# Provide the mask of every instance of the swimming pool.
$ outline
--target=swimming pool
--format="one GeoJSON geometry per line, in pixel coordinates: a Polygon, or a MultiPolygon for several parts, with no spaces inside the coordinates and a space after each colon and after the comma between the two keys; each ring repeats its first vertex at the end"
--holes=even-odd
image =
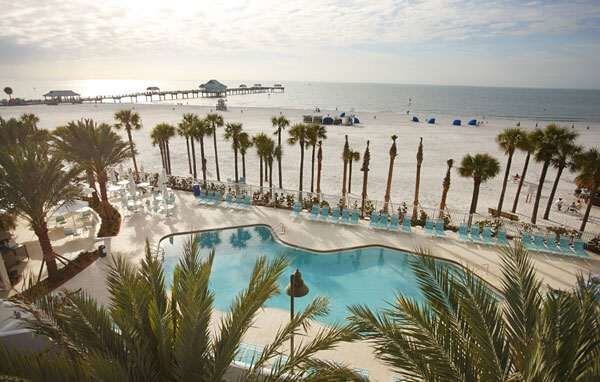
{"type": "MultiPolygon", "coordinates": [[[[215,307],[220,310],[227,310],[234,298],[247,284],[256,259],[261,255],[271,259],[285,255],[291,263],[279,283],[281,294],[269,300],[266,305],[268,307],[289,310],[289,298],[285,293],[290,274],[297,269],[301,271],[304,280],[310,290],[308,295],[295,301],[298,310],[318,295],[329,298],[330,308],[330,315],[320,320],[324,323],[341,322],[348,315],[347,306],[355,304],[364,304],[373,309],[383,308],[389,305],[398,293],[419,300],[423,299],[410,264],[410,258],[416,255],[381,247],[373,246],[356,249],[319,253],[289,246],[278,241],[273,235],[269,227],[260,225],[249,227],[206,231],[193,234],[200,245],[203,254],[208,254],[210,249],[214,247],[216,252],[209,286],[215,292],[215,307]]],[[[182,247],[191,234],[175,234],[160,241],[160,247],[164,252],[164,264],[167,280],[170,285],[174,268],[183,252],[182,247]]]]}

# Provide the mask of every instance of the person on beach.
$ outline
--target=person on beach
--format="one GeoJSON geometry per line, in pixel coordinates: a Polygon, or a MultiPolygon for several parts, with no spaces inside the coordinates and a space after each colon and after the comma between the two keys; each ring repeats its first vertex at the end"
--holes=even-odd
{"type": "Polygon", "coordinates": [[[561,211],[563,206],[563,200],[560,196],[557,201],[556,200],[555,205],[558,211],[561,211]]]}
{"type": "Polygon", "coordinates": [[[520,176],[517,172],[513,177],[513,181],[518,182],[520,180],[520,176]]]}

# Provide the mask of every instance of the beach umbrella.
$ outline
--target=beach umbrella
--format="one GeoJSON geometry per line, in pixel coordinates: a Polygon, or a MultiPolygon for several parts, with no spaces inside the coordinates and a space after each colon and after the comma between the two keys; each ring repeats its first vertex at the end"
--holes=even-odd
{"type": "Polygon", "coordinates": [[[461,126],[461,120],[457,119],[456,119],[453,121],[453,125],[456,126],[461,126]]]}
{"type": "Polygon", "coordinates": [[[428,121],[429,124],[435,124],[436,120],[435,118],[430,118],[428,121]]]}
{"type": "Polygon", "coordinates": [[[418,117],[414,116],[412,118],[413,123],[414,122],[419,122],[419,121],[418,117]]]}
{"type": "Polygon", "coordinates": [[[475,119],[471,119],[468,123],[468,125],[472,126],[476,126],[477,124],[477,120],[475,119]]]}

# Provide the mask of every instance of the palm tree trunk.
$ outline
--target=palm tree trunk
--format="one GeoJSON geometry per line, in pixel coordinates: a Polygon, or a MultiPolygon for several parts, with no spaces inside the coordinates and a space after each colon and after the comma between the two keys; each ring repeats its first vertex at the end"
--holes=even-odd
{"type": "Polygon", "coordinates": [[[268,161],[266,157],[264,160],[264,181],[265,183],[268,182],[268,161]]]}
{"type": "Polygon", "coordinates": [[[550,162],[546,161],[543,165],[542,171],[540,177],[533,209],[531,218],[531,222],[532,224],[536,224],[537,218],[537,214],[543,186],[547,172],[550,162]]]}
{"type": "Polygon", "coordinates": [[[168,165],[169,171],[169,175],[173,174],[172,173],[171,161],[170,154],[170,145],[168,139],[166,143],[167,153],[168,165]]]}
{"type": "Polygon", "coordinates": [[[134,144],[132,139],[131,130],[129,129],[127,129],[128,138],[133,162],[136,179],[139,178],[138,169],[135,154],[134,144]]]}
{"type": "Polygon", "coordinates": [[[263,190],[263,159],[261,155],[259,158],[260,165],[259,169],[260,169],[259,173],[259,177],[260,191],[262,194],[263,190]]]}
{"type": "Polygon", "coordinates": [[[480,187],[480,181],[479,181],[475,179],[474,182],[474,186],[472,198],[469,215],[468,222],[468,226],[471,226],[472,222],[473,215],[476,211],[477,207],[479,193],[480,187]]]}
{"type": "Polygon", "coordinates": [[[300,143],[301,159],[300,163],[299,182],[299,199],[301,202],[303,198],[302,194],[303,188],[303,176],[304,156],[304,143],[302,142],[300,143]]]}
{"type": "Polygon", "coordinates": [[[234,158],[235,178],[235,182],[237,183],[239,182],[238,169],[238,150],[236,149],[234,149],[234,158]]]}
{"type": "Polygon", "coordinates": [[[46,264],[48,272],[48,279],[55,279],[58,272],[55,255],[48,233],[47,223],[44,220],[43,222],[36,224],[32,227],[38,239],[41,248],[44,261],[46,264]]]}
{"type": "Polygon", "coordinates": [[[268,162],[269,174],[269,184],[270,192],[272,193],[273,186],[272,177],[272,166],[273,162],[271,158],[268,162]]]}
{"type": "Polygon", "coordinates": [[[195,147],[194,138],[192,138],[191,141],[192,160],[193,164],[193,175],[194,179],[197,179],[197,173],[196,160],[195,147]]]}
{"type": "Polygon", "coordinates": [[[315,161],[316,145],[313,145],[312,149],[311,166],[311,193],[314,193],[314,171],[315,161]]]}
{"type": "Polygon", "coordinates": [[[389,209],[389,204],[391,197],[391,186],[393,173],[394,157],[390,157],[386,189],[384,200],[383,212],[387,214],[389,209]]]}
{"type": "MultiPolygon", "coordinates": [[[[278,181],[279,187],[281,190],[282,186],[282,173],[281,158],[279,158],[277,159],[278,163],[278,181]]],[[[280,153],[281,151],[281,128],[279,128],[278,131],[278,146],[280,149],[280,153]]]]}
{"type": "Polygon", "coordinates": [[[592,188],[592,191],[588,200],[587,206],[582,221],[579,232],[584,233],[585,229],[590,214],[591,208],[593,204],[593,200],[595,196],[598,191],[598,185],[594,184],[592,188]]]}
{"type": "Polygon", "coordinates": [[[564,166],[560,166],[558,169],[549,198],[547,204],[543,217],[543,219],[549,220],[548,219],[552,204],[557,188],[560,178],[564,169],[564,166]]]}
{"type": "Polygon", "coordinates": [[[246,173],[245,158],[245,154],[242,153],[241,155],[242,159],[242,175],[245,181],[246,181],[246,173]]]}
{"type": "Polygon", "coordinates": [[[217,177],[217,181],[221,182],[220,181],[220,175],[219,168],[218,155],[217,142],[216,135],[217,131],[214,125],[213,127],[213,138],[215,157],[216,171],[217,177]]]}
{"type": "Polygon", "coordinates": [[[417,211],[419,203],[420,176],[422,161],[422,139],[421,137],[417,154],[417,166],[415,186],[415,194],[414,198],[412,220],[414,223],[417,219],[417,211]]]}
{"type": "Polygon", "coordinates": [[[317,163],[318,161],[317,168],[317,179],[316,191],[320,196],[321,190],[321,186],[320,188],[321,182],[322,162],[322,148],[320,145],[319,148],[317,156],[317,163]]]}
{"type": "Polygon", "coordinates": [[[523,170],[518,186],[513,205],[512,209],[512,213],[516,213],[517,208],[519,200],[520,194],[524,181],[528,168],[528,166],[531,154],[529,152],[526,157],[524,166],[523,170]]]}
{"type": "Polygon", "coordinates": [[[453,162],[450,160],[447,162],[448,166],[446,174],[443,183],[443,189],[439,210],[439,218],[443,218],[443,212],[446,208],[447,193],[449,192],[451,175],[451,170],[453,162]]]}
{"type": "Polygon", "coordinates": [[[500,218],[504,200],[507,184],[511,166],[512,161],[513,153],[510,153],[508,157],[507,163],[504,176],[501,193],[496,211],[496,215],[499,219],[500,218]]]}
{"type": "Polygon", "coordinates": [[[353,160],[349,160],[348,163],[348,181],[347,192],[350,193],[351,193],[351,186],[352,174],[353,160]]]}
{"type": "Polygon", "coordinates": [[[348,165],[348,161],[345,157],[344,159],[343,172],[342,197],[343,199],[346,195],[347,189],[347,177],[348,165]]]}
{"type": "Polygon", "coordinates": [[[203,177],[203,181],[206,186],[207,178],[206,171],[207,173],[206,166],[206,162],[204,150],[203,138],[201,138],[200,141],[201,161],[201,168],[203,177]]]}
{"type": "Polygon", "coordinates": [[[107,175],[105,171],[103,171],[97,174],[97,180],[99,185],[101,201],[106,204],[109,204],[107,189],[107,185],[108,179],[107,175]]]}
{"type": "Polygon", "coordinates": [[[361,203],[361,218],[364,218],[365,208],[366,204],[367,192],[368,177],[370,157],[369,148],[370,141],[367,141],[367,146],[365,152],[363,156],[363,165],[361,169],[363,172],[363,179],[361,203]]]}
{"type": "Polygon", "coordinates": [[[159,147],[161,158],[161,163],[163,168],[166,172],[166,166],[164,152],[164,145],[162,141],[159,143],[159,147]]]}
{"type": "Polygon", "coordinates": [[[190,153],[190,148],[189,137],[186,136],[186,140],[187,156],[189,169],[189,173],[192,174],[191,158],[190,153]]]}

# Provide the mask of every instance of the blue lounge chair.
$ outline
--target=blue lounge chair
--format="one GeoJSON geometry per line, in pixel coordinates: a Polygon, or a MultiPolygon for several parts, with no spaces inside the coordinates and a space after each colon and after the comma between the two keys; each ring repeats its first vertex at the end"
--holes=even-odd
{"type": "Polygon", "coordinates": [[[559,245],[559,240],[558,242],[555,235],[550,235],[546,237],[546,244],[547,250],[553,252],[557,253],[561,253],[561,251],[559,245]]]}
{"type": "Polygon", "coordinates": [[[229,205],[233,205],[233,200],[232,195],[228,193],[225,197],[225,203],[229,205]]]}
{"type": "Polygon", "coordinates": [[[526,249],[531,250],[535,250],[535,248],[532,236],[528,233],[523,231],[521,239],[522,244],[526,249]]]}
{"type": "Polygon", "coordinates": [[[434,228],[433,221],[428,219],[427,218],[425,225],[424,230],[425,228],[425,233],[430,235],[434,235],[434,228]]]}
{"type": "Polygon", "coordinates": [[[478,242],[481,241],[480,230],[480,229],[479,225],[475,224],[476,225],[472,225],[470,231],[470,240],[474,242],[478,242]]]}
{"type": "Polygon", "coordinates": [[[302,204],[298,202],[295,202],[292,208],[292,213],[294,216],[298,216],[300,213],[302,208],[302,204]]]}
{"type": "Polygon", "coordinates": [[[459,227],[458,233],[459,235],[459,240],[463,241],[467,241],[469,240],[468,231],[468,227],[466,223],[461,223],[459,227]]]}
{"type": "Polygon", "coordinates": [[[204,203],[206,198],[207,194],[204,190],[200,189],[198,192],[197,198],[200,203],[204,203]]]}
{"type": "Polygon", "coordinates": [[[350,223],[350,212],[348,209],[344,208],[342,212],[341,222],[346,224],[350,223]]]}
{"type": "Polygon", "coordinates": [[[388,227],[389,230],[393,231],[397,231],[399,228],[399,219],[398,215],[394,214],[395,215],[392,215],[390,219],[390,223],[388,227]]]}
{"type": "Polygon", "coordinates": [[[250,206],[252,205],[252,198],[248,195],[246,195],[244,199],[244,204],[249,207],[250,206]]]}
{"type": "Polygon", "coordinates": [[[402,231],[405,232],[410,233],[411,231],[411,218],[408,216],[404,216],[402,224],[402,231]]]}
{"type": "Polygon", "coordinates": [[[351,224],[355,225],[359,224],[359,219],[360,217],[359,212],[357,209],[353,209],[351,215],[350,220],[351,224]]]}
{"type": "Polygon", "coordinates": [[[444,221],[440,219],[436,221],[434,225],[435,235],[438,236],[445,236],[444,223],[444,221]]]}
{"type": "Polygon", "coordinates": [[[585,249],[585,245],[584,241],[580,240],[575,240],[573,244],[573,250],[576,255],[584,257],[588,257],[588,255],[585,249]]]}
{"type": "Polygon", "coordinates": [[[374,211],[371,215],[370,218],[370,224],[369,222],[370,227],[374,228],[378,225],[379,219],[379,213],[374,211]]]}
{"type": "Polygon", "coordinates": [[[215,198],[214,203],[217,204],[221,203],[223,200],[223,196],[225,195],[221,192],[216,192],[215,194],[215,198]]]}
{"type": "Polygon", "coordinates": [[[329,216],[329,206],[323,206],[325,207],[321,208],[320,218],[323,220],[327,220],[329,216]]]}
{"type": "Polygon", "coordinates": [[[319,214],[319,206],[316,204],[312,206],[310,217],[313,219],[317,219],[319,214]]]}
{"type": "Polygon", "coordinates": [[[387,214],[380,214],[379,220],[378,223],[377,228],[383,229],[387,229],[388,228],[389,220],[389,215],[387,214]]]}
{"type": "Polygon", "coordinates": [[[481,239],[482,243],[487,244],[492,244],[492,230],[490,226],[484,226],[483,231],[482,229],[481,239]]]}
{"type": "Polygon", "coordinates": [[[332,213],[330,217],[330,221],[336,223],[339,221],[340,217],[340,211],[339,207],[336,207],[332,209],[332,213]]]}
{"type": "Polygon", "coordinates": [[[570,240],[570,238],[561,235],[559,238],[559,246],[558,244],[559,250],[563,253],[567,254],[571,254],[573,253],[571,249],[570,240]]]}
{"type": "Polygon", "coordinates": [[[534,235],[534,240],[533,245],[535,249],[536,250],[541,252],[548,251],[548,248],[546,247],[545,240],[544,236],[540,235],[534,235]]]}
{"type": "Polygon", "coordinates": [[[496,244],[499,245],[503,246],[508,245],[508,240],[506,235],[506,231],[502,230],[500,230],[497,232],[496,239],[496,244]]]}

